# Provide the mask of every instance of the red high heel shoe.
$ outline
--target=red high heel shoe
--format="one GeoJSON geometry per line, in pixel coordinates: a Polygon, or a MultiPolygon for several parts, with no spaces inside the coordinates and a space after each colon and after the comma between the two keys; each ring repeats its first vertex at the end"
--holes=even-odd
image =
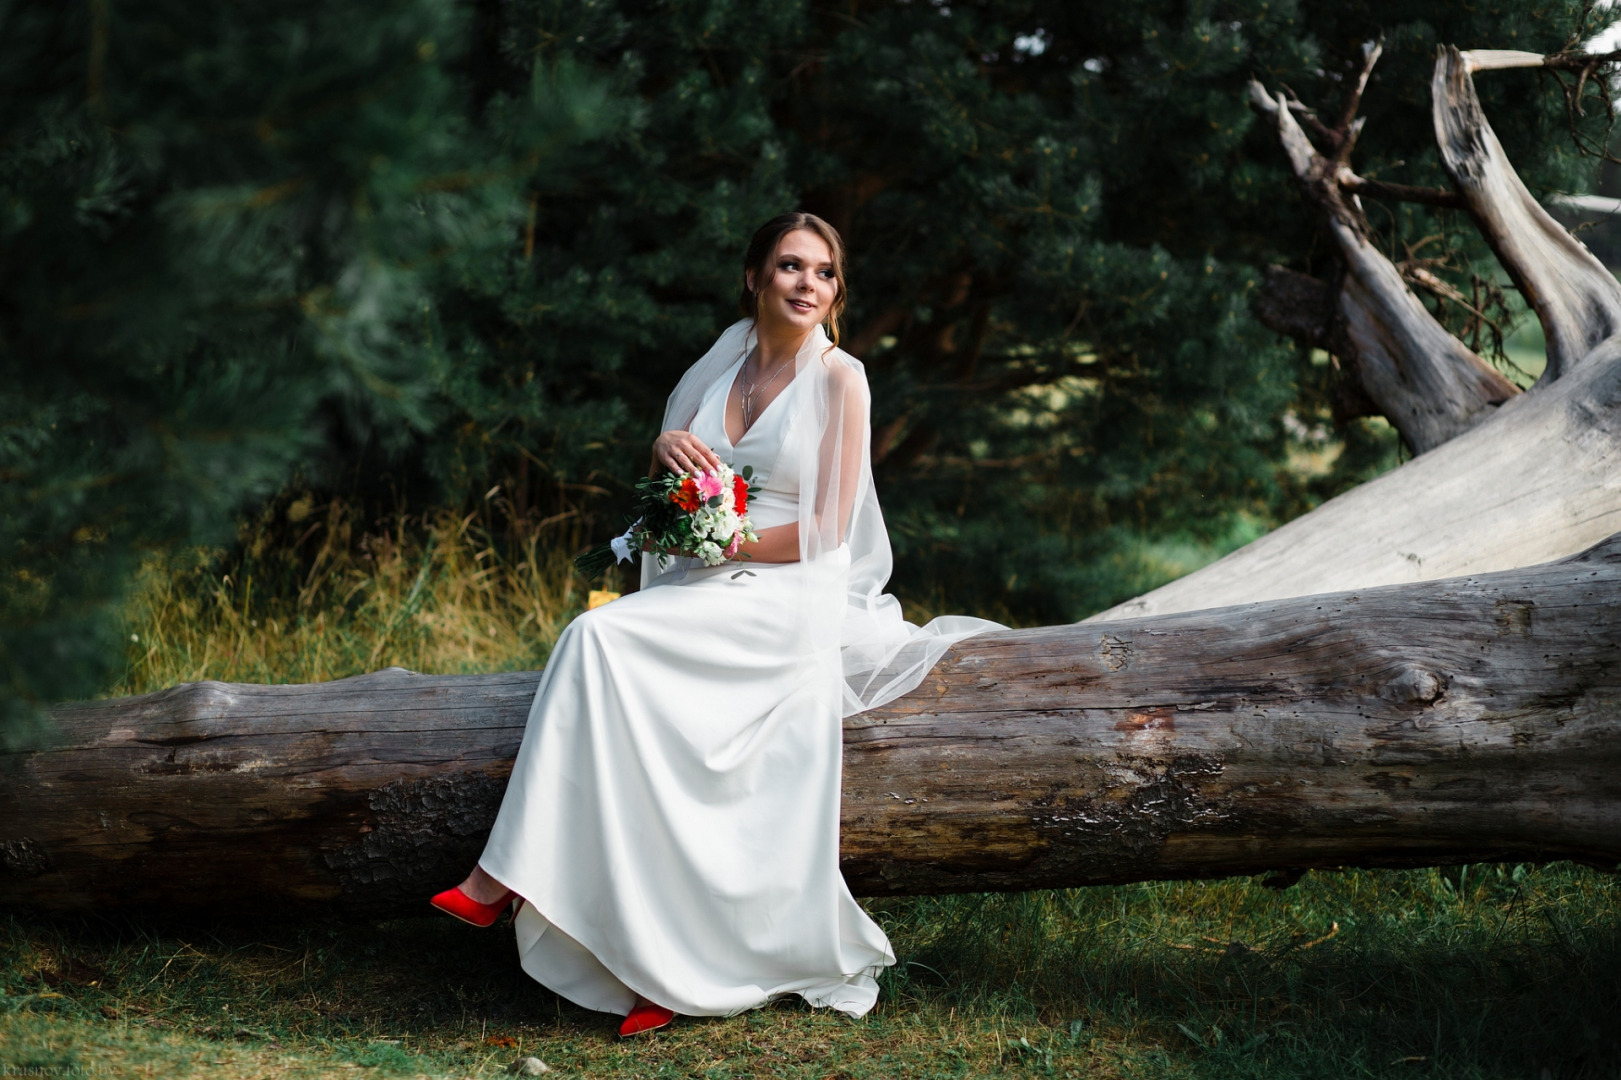
{"type": "Polygon", "coordinates": [[[622,1023],[619,1030],[621,1036],[631,1036],[663,1028],[672,1022],[675,1015],[673,1011],[644,1000],[636,1005],[622,1023]]]}
{"type": "Polygon", "coordinates": [[[482,904],[471,899],[458,886],[433,896],[429,902],[435,907],[465,922],[478,927],[487,927],[493,924],[507,905],[518,896],[510,888],[502,898],[492,904],[482,904]]]}

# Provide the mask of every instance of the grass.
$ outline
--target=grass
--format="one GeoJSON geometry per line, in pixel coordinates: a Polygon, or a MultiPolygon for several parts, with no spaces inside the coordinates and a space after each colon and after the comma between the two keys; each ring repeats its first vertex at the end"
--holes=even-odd
{"type": "Polygon", "coordinates": [[[785,1001],[734,1018],[685,1020],[642,1041],[617,1040],[613,1019],[570,1006],[521,974],[508,930],[479,931],[440,918],[364,924],[216,925],[165,928],[114,920],[0,921],[0,1074],[180,1077],[496,1077],[519,1056],[539,1056],[560,1076],[737,1078],[1154,1077],[1614,1077],[1621,1071],[1621,888],[1612,875],[1559,865],[1314,873],[1283,892],[1246,879],[869,902],[890,935],[901,963],[884,978],[879,1005],[859,1022],[785,1001]]]}
{"type": "MultiPolygon", "coordinates": [[[[1248,879],[1039,892],[869,901],[901,960],[885,977],[878,1007],[858,1022],[785,1001],[734,1018],[687,1020],[641,1041],[617,1040],[612,1019],[570,1006],[520,972],[510,931],[473,929],[440,917],[369,923],[208,924],[0,915],[0,1076],[215,1077],[491,1077],[533,1054],[560,1076],[739,1078],[1177,1077],[1200,1078],[1371,1077],[1621,1077],[1621,878],[1560,864],[1313,873],[1281,892],[1248,879]]],[[[249,527],[229,565],[204,555],[151,569],[130,608],[128,694],[196,679],[315,681],[394,664],[441,673],[537,666],[585,596],[566,571],[567,538],[543,530],[495,539],[476,516],[402,519],[364,530],[347,507],[289,500],[249,527]]]]}
{"type": "Polygon", "coordinates": [[[227,563],[221,553],[202,551],[146,566],[128,612],[127,672],[111,695],[139,694],[202,679],[264,683],[318,682],[393,666],[445,674],[541,668],[560,629],[586,604],[587,589],[569,570],[573,536],[538,526],[496,537],[476,515],[440,511],[420,517],[401,515],[366,530],[352,507],[340,501],[318,506],[303,497],[280,500],[243,530],[238,550],[227,563]]]}

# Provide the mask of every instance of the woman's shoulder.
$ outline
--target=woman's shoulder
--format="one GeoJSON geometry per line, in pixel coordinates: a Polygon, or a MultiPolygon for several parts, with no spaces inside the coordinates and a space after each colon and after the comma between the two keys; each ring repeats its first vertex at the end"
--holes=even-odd
{"type": "Polygon", "coordinates": [[[842,349],[830,347],[824,353],[818,368],[816,400],[821,403],[821,408],[849,417],[854,412],[865,414],[870,410],[871,396],[864,369],[860,362],[842,349]]]}
{"type": "Polygon", "coordinates": [[[859,389],[865,392],[867,384],[864,367],[858,359],[837,345],[832,345],[823,353],[823,367],[830,386],[845,390],[859,389]]]}

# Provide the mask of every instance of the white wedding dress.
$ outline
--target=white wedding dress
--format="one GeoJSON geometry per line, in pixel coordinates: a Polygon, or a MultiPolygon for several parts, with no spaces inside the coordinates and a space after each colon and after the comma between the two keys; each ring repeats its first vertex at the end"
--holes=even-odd
{"type": "MultiPolygon", "coordinates": [[[[515,921],[521,964],[531,976],[581,1006],[624,1015],[638,994],[685,1015],[730,1015],[790,993],[858,1017],[873,1006],[877,973],[896,960],[883,932],[852,898],[838,867],[841,742],[840,692],[804,654],[795,623],[808,569],[800,563],[704,566],[682,559],[637,591],[578,617],[561,634],[543,675],[502,807],[479,865],[526,900],[515,921]]],[[[733,447],[725,433],[724,410],[735,364],[707,392],[690,429],[736,470],[752,464],[758,487],[747,508],[757,530],[798,520],[800,502],[792,402],[805,380],[792,380],[733,447]]]]}

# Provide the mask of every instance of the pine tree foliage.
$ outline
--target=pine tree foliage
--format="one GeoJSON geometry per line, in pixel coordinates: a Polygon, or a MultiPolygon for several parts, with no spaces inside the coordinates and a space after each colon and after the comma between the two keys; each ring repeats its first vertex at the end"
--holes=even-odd
{"type": "Polygon", "coordinates": [[[93,0],[87,4],[13,4],[0,13],[0,401],[0,730],[20,736],[35,704],[95,690],[122,657],[108,617],[141,553],[174,544],[228,541],[236,512],[284,484],[292,468],[333,443],[402,442],[434,426],[434,379],[424,344],[434,288],[463,260],[500,256],[518,232],[521,184],[532,184],[590,125],[601,93],[565,72],[537,71],[534,90],[503,103],[499,139],[471,121],[463,75],[465,20],[454,6],[428,1],[219,5],[93,0]]]}

